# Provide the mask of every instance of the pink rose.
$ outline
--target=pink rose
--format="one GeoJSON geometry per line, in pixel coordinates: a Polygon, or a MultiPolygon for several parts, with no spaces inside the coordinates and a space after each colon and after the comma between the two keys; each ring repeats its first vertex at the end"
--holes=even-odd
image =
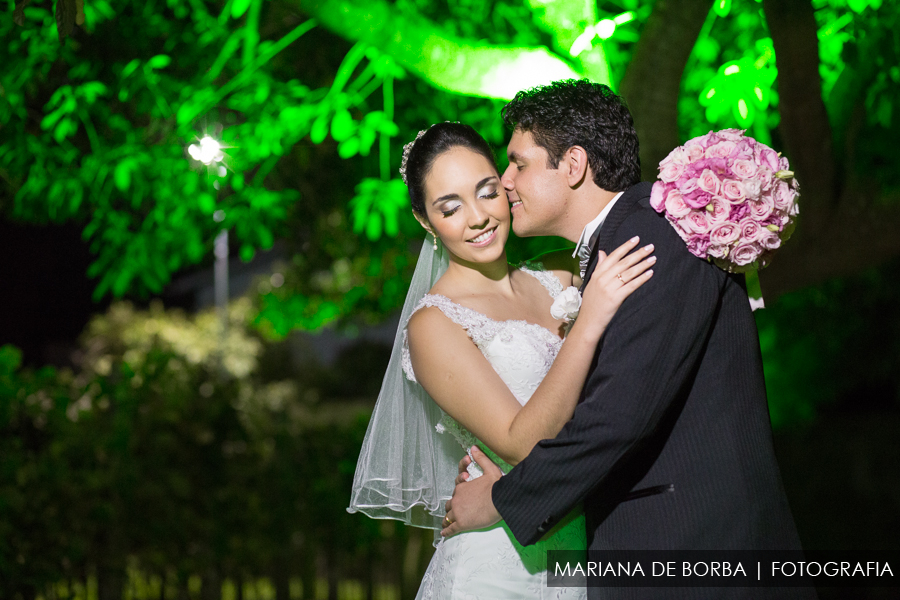
{"type": "Polygon", "coordinates": [[[739,222],[746,218],[750,216],[750,208],[748,204],[742,203],[743,204],[732,205],[731,211],[729,215],[729,220],[735,222],[739,222]]]}
{"type": "Polygon", "coordinates": [[[694,209],[700,210],[705,208],[711,200],[711,196],[698,188],[691,192],[683,195],[683,199],[686,205],[694,209]]]}
{"type": "Polygon", "coordinates": [[[676,232],[682,239],[686,241],[693,233],[689,231],[685,228],[685,219],[683,218],[679,219],[669,214],[666,214],[666,218],[673,226],[676,232]]]}
{"type": "Polygon", "coordinates": [[[659,179],[665,182],[673,182],[679,179],[684,172],[685,166],[684,164],[667,158],[667,159],[660,163],[660,170],[659,179]]]}
{"type": "Polygon", "coordinates": [[[685,204],[682,194],[676,189],[669,191],[665,200],[665,210],[674,217],[679,218],[684,217],[691,212],[691,208],[685,204]]]}
{"type": "Polygon", "coordinates": [[[699,143],[693,143],[689,142],[684,148],[688,163],[693,163],[703,158],[705,151],[704,146],[699,143]]]}
{"type": "Polygon", "coordinates": [[[755,178],[747,179],[742,182],[744,188],[745,196],[751,199],[758,199],[762,191],[762,186],[760,181],[755,178]]]}
{"type": "Polygon", "coordinates": [[[775,208],[776,208],[782,211],[788,210],[792,204],[797,193],[791,188],[789,184],[784,181],[779,180],[775,185],[774,190],[772,194],[775,208]]]}
{"type": "Polygon", "coordinates": [[[740,227],[734,223],[726,222],[717,225],[712,228],[709,235],[711,244],[726,246],[738,240],[740,236],[740,227]]]}
{"type": "Polygon", "coordinates": [[[779,158],[777,153],[770,148],[760,144],[758,147],[758,162],[766,166],[774,172],[779,170],[779,158]]]}
{"type": "Polygon", "coordinates": [[[762,221],[771,215],[775,207],[773,198],[771,194],[763,194],[757,199],[748,199],[747,203],[750,207],[751,216],[758,221],[762,221]]]}
{"type": "Polygon", "coordinates": [[[711,225],[713,225],[725,222],[729,216],[731,208],[731,204],[725,199],[721,197],[714,197],[706,207],[711,225]]]}
{"type": "Polygon", "coordinates": [[[711,169],[705,169],[700,176],[697,184],[700,189],[714,196],[719,194],[721,186],[721,182],[716,174],[711,169]]]}
{"type": "Polygon", "coordinates": [[[748,179],[754,177],[758,171],[758,167],[755,161],[743,159],[735,159],[731,165],[731,169],[735,175],[741,179],[748,179]]]}
{"type": "Polygon", "coordinates": [[[780,247],[781,243],[782,243],[779,235],[775,232],[764,230],[761,235],[758,242],[761,247],[767,250],[774,250],[780,247]]]}
{"type": "Polygon", "coordinates": [[[761,190],[764,192],[769,190],[774,182],[774,172],[766,166],[761,166],[758,171],[757,178],[761,186],[761,190]]]}
{"type": "Polygon", "coordinates": [[[686,172],[676,183],[676,185],[679,190],[683,195],[687,195],[693,192],[697,189],[697,181],[696,177],[689,176],[686,172]]]}
{"type": "Polygon", "coordinates": [[[723,141],[708,147],[705,153],[705,157],[710,158],[727,158],[735,148],[736,144],[731,141],[723,141]]]}
{"type": "Polygon", "coordinates": [[[780,167],[776,170],[789,170],[789,163],[787,158],[783,156],[779,156],[779,163],[778,167],[780,167]]]}
{"type": "Polygon", "coordinates": [[[754,244],[742,244],[734,249],[731,255],[731,260],[735,265],[742,266],[749,264],[756,260],[761,253],[759,248],[754,244]]]}
{"type": "Polygon", "coordinates": [[[710,228],[710,223],[706,211],[692,211],[680,221],[684,229],[689,232],[695,234],[707,234],[710,228]]]}
{"type": "Polygon", "coordinates": [[[664,183],[660,182],[655,182],[652,187],[651,191],[650,202],[651,207],[658,212],[662,212],[664,208],[664,197],[670,187],[664,183]]]}
{"type": "Polygon", "coordinates": [[[707,254],[707,250],[710,244],[708,236],[704,235],[694,235],[686,240],[688,250],[694,255],[700,258],[706,258],[707,254]]]}
{"type": "Polygon", "coordinates": [[[738,224],[740,231],[740,240],[742,244],[746,244],[756,242],[762,234],[762,229],[759,224],[759,223],[750,218],[746,218],[738,224]]]}
{"type": "Polygon", "coordinates": [[[727,258],[730,249],[730,245],[726,245],[711,243],[707,250],[707,254],[715,258],[723,259],[727,258]]]}
{"type": "Polygon", "coordinates": [[[754,155],[754,147],[750,138],[744,138],[739,141],[730,156],[731,158],[745,160],[752,160],[754,155]]]}
{"type": "Polygon", "coordinates": [[[738,203],[746,197],[744,186],[741,182],[735,180],[727,179],[723,183],[722,189],[723,195],[729,202],[738,203]]]}
{"type": "Polygon", "coordinates": [[[724,129],[717,132],[717,134],[720,139],[725,140],[736,143],[744,139],[743,130],[735,129],[724,129]]]}
{"type": "Polygon", "coordinates": [[[662,162],[661,160],[660,166],[662,167],[664,163],[674,162],[680,164],[685,165],[689,162],[687,156],[683,147],[676,147],[662,162]]]}

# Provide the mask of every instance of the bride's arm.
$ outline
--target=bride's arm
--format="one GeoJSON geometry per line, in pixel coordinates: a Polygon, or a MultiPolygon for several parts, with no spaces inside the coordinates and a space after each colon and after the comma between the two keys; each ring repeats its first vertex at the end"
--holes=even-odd
{"type": "Polygon", "coordinates": [[[555,437],[572,415],[602,333],[623,300],[650,278],[653,259],[647,257],[653,249],[646,247],[626,256],[638,243],[634,239],[616,250],[598,266],[585,291],[581,312],[547,375],[525,406],[521,406],[487,360],[459,326],[450,321],[437,308],[426,308],[414,313],[408,326],[411,359],[416,378],[440,407],[508,463],[515,464],[522,460],[540,440],[555,437]],[[626,284],[615,277],[621,273],[626,284]]]}

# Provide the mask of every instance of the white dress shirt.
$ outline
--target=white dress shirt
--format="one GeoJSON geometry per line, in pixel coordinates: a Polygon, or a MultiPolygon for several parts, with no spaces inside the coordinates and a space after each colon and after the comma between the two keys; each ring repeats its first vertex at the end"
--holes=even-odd
{"type": "Polygon", "coordinates": [[[621,197],[624,192],[619,192],[610,200],[597,217],[588,223],[584,228],[572,256],[579,259],[581,273],[581,277],[584,277],[590,253],[589,243],[593,235],[603,224],[616,201],[621,197]]]}

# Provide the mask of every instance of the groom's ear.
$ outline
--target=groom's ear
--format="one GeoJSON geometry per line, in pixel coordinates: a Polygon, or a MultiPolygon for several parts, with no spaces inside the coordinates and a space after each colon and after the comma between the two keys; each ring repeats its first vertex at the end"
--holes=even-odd
{"type": "Polygon", "coordinates": [[[575,188],[580,186],[588,176],[589,167],[587,154],[584,148],[576,145],[569,148],[564,155],[560,166],[565,168],[564,174],[570,187],[575,188]]]}

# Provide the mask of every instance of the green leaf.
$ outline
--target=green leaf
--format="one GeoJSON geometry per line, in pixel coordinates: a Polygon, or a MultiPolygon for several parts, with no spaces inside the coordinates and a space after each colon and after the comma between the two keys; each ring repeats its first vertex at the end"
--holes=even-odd
{"type": "Polygon", "coordinates": [[[335,115],[331,124],[331,134],[335,141],[342,142],[351,137],[357,129],[357,125],[350,114],[348,110],[339,110],[335,115]]]}
{"type": "Polygon", "coordinates": [[[716,0],[712,8],[719,17],[727,17],[731,9],[732,1],[730,0],[716,0]]]}
{"type": "Polygon", "coordinates": [[[233,19],[239,19],[248,10],[252,0],[233,0],[231,7],[231,15],[233,19]]]}
{"type": "Polygon", "coordinates": [[[377,241],[381,236],[382,228],[380,215],[376,213],[371,213],[368,217],[365,229],[367,238],[372,241],[377,241]]]}
{"type": "Polygon", "coordinates": [[[73,120],[67,117],[60,120],[54,131],[53,136],[56,141],[60,143],[70,135],[77,131],[77,123],[73,120]]]}
{"type": "Polygon", "coordinates": [[[310,139],[315,144],[319,144],[323,142],[328,133],[328,122],[327,115],[320,115],[313,124],[310,133],[310,139]]]}
{"type": "Polygon", "coordinates": [[[114,173],[114,181],[117,188],[123,192],[127,191],[131,183],[131,171],[132,165],[130,160],[126,159],[119,162],[115,168],[114,173]]]}
{"type": "Polygon", "coordinates": [[[343,159],[349,158],[357,154],[360,148],[360,142],[359,138],[351,138],[341,142],[338,146],[338,155],[343,159]]]}
{"type": "Polygon", "coordinates": [[[128,63],[122,70],[121,77],[126,78],[132,74],[140,65],[140,61],[138,59],[134,59],[128,63]]]}
{"type": "Polygon", "coordinates": [[[167,67],[171,63],[171,59],[168,55],[160,54],[152,57],[148,60],[146,64],[149,68],[154,69],[161,69],[167,67]]]}

